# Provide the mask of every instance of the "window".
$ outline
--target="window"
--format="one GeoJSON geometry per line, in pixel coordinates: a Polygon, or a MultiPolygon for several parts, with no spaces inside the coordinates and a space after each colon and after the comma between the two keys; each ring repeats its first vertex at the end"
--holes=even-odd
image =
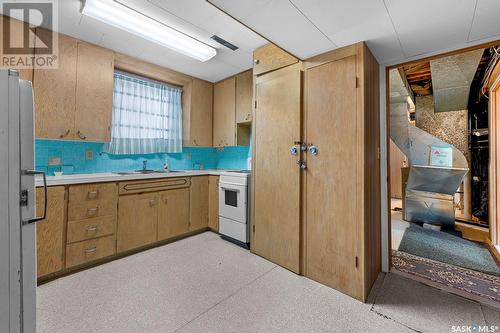
{"type": "Polygon", "coordinates": [[[142,154],[182,152],[182,105],[181,98],[182,92],[181,88],[122,72],[115,71],[114,79],[112,137],[111,141],[107,146],[107,152],[111,154],[142,154]]]}

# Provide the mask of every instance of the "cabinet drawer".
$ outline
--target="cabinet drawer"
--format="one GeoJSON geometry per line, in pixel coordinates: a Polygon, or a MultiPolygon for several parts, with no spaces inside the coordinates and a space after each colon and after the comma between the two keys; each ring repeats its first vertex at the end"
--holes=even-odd
{"type": "Polygon", "coordinates": [[[88,240],[76,243],[70,244],[66,246],[66,266],[67,268],[79,265],[84,263],[93,261],[102,258],[113,255],[115,252],[115,235],[110,236],[88,240]]]}
{"type": "Polygon", "coordinates": [[[67,229],[67,242],[68,244],[84,240],[91,239],[103,236],[115,234],[116,219],[115,215],[109,215],[111,216],[106,216],[76,221],[72,221],[68,222],[67,229]]]}
{"type": "Polygon", "coordinates": [[[80,220],[99,217],[111,215],[116,215],[116,202],[97,202],[93,203],[70,204],[68,206],[68,221],[80,220]]]}
{"type": "Polygon", "coordinates": [[[79,204],[87,202],[93,203],[97,202],[116,201],[117,199],[117,187],[115,183],[102,183],[100,184],[95,184],[73,185],[69,187],[69,204],[79,204]]]}

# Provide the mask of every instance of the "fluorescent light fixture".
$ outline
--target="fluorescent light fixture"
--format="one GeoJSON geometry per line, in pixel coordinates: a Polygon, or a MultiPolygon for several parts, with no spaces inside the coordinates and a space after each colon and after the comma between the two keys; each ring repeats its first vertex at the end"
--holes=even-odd
{"type": "Polygon", "coordinates": [[[84,0],[82,8],[82,14],[86,15],[146,39],[203,62],[209,60],[217,54],[216,49],[198,40],[159,22],[115,0],[84,0]]]}

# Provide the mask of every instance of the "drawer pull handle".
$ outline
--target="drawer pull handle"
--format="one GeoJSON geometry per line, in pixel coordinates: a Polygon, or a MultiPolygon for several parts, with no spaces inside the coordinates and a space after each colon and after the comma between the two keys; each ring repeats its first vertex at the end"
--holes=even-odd
{"type": "Polygon", "coordinates": [[[98,198],[99,194],[99,192],[97,191],[89,191],[87,196],[89,200],[90,198],[91,200],[94,199],[98,198]]]}
{"type": "Polygon", "coordinates": [[[156,199],[151,199],[153,200],[150,200],[149,204],[151,207],[156,205],[157,203],[156,199]]]}
{"type": "Polygon", "coordinates": [[[85,254],[90,254],[95,253],[97,249],[96,247],[91,247],[93,248],[89,248],[84,250],[85,254]]]}
{"type": "Polygon", "coordinates": [[[96,233],[98,230],[98,226],[94,226],[86,228],[87,234],[92,233],[90,232],[96,233]]]}
{"type": "Polygon", "coordinates": [[[98,209],[98,207],[94,207],[96,208],[89,208],[87,211],[87,216],[89,216],[89,217],[97,215],[98,209]]]}

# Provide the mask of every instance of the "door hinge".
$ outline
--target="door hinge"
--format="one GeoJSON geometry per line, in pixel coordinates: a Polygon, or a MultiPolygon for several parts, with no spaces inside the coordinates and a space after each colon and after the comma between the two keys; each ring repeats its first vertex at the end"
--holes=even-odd
{"type": "Polygon", "coordinates": [[[355,86],[357,89],[359,86],[359,81],[358,77],[356,77],[355,86]]]}
{"type": "Polygon", "coordinates": [[[355,266],[357,269],[358,265],[358,258],[356,255],[355,260],[355,266]]]}
{"type": "Polygon", "coordinates": [[[254,103],[254,107],[256,110],[257,106],[257,100],[255,100],[254,103]]]}
{"type": "Polygon", "coordinates": [[[252,226],[253,233],[255,233],[255,225],[252,226]]]}

